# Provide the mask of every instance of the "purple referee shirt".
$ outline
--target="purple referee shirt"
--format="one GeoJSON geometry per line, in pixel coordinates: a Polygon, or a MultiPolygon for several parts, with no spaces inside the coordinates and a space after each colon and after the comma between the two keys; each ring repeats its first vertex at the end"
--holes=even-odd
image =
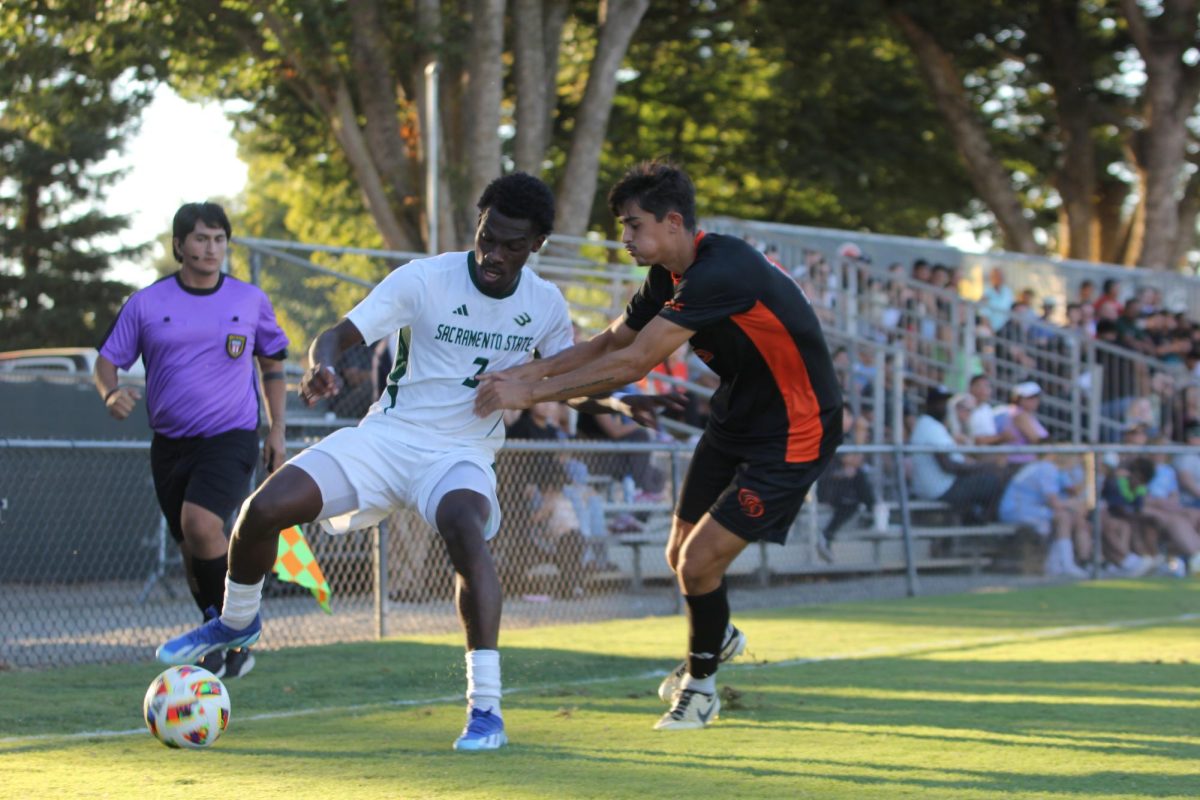
{"type": "Polygon", "coordinates": [[[141,356],[147,373],[146,400],[150,426],[156,433],[170,437],[209,437],[232,430],[252,430],[258,427],[258,400],[254,356],[285,359],[288,339],[277,323],[271,302],[260,288],[223,274],[213,289],[193,289],[183,285],[177,272],[131,295],[99,347],[99,353],[122,369],[127,369],[141,356]]]}

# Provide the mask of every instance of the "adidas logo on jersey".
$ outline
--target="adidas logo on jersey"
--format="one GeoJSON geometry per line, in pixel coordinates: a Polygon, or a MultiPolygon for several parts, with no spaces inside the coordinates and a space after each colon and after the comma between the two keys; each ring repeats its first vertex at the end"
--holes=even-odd
{"type": "Polygon", "coordinates": [[[453,310],[455,311],[451,312],[456,315],[469,316],[467,308],[465,304],[464,304],[453,310]]]}

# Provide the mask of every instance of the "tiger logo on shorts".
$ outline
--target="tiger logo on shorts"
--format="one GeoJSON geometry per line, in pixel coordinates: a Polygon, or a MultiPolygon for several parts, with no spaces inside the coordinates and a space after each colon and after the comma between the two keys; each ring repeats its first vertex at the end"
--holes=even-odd
{"type": "Polygon", "coordinates": [[[747,516],[751,518],[757,518],[762,516],[765,510],[763,502],[758,494],[751,490],[743,488],[738,491],[738,499],[742,512],[747,516]]]}

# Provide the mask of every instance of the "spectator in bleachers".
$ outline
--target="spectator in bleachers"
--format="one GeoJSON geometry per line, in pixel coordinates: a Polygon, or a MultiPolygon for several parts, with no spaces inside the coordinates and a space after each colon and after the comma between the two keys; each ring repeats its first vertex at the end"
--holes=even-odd
{"type": "MultiPolygon", "coordinates": [[[[1002,474],[995,466],[985,463],[968,461],[962,454],[953,452],[934,453],[916,453],[912,455],[913,490],[917,497],[928,500],[938,500],[961,512],[966,523],[978,523],[994,519],[1003,484],[1002,474]]],[[[910,439],[911,444],[953,448],[956,444],[944,422],[951,393],[943,386],[934,386],[928,390],[924,412],[916,421],[910,439]]]]}
{"type": "MultiPolygon", "coordinates": [[[[635,452],[590,453],[585,460],[593,473],[610,476],[620,483],[627,477],[632,480],[634,497],[629,500],[652,501],[664,498],[665,474],[652,463],[652,452],[635,452]]],[[[655,433],[630,419],[616,414],[580,414],[577,421],[577,439],[602,440],[627,443],[645,443],[653,440],[655,433]]],[[[630,386],[624,391],[636,394],[636,387],[630,386]]]]}
{"type": "Polygon", "coordinates": [[[1183,427],[1183,439],[1184,443],[1197,449],[1174,456],[1172,463],[1175,469],[1182,503],[1190,508],[1200,509],[1200,421],[1190,418],[1183,427]]]}
{"type": "Polygon", "coordinates": [[[970,417],[976,406],[976,399],[970,393],[955,393],[948,402],[948,411],[946,419],[946,425],[955,441],[960,444],[969,445],[973,443],[969,431],[969,425],[970,417]]]}
{"type": "Polygon", "coordinates": [[[1076,563],[1076,541],[1091,538],[1085,505],[1079,494],[1082,472],[1073,470],[1075,457],[1046,454],[1020,468],[1007,485],[999,505],[999,518],[1002,522],[1032,527],[1043,540],[1049,540],[1043,572],[1048,575],[1084,578],[1089,574],[1076,563]]]}
{"type": "Polygon", "coordinates": [[[541,557],[539,561],[554,564],[557,573],[554,585],[554,594],[562,599],[583,595],[582,582],[584,543],[580,520],[574,505],[563,491],[567,481],[567,472],[562,464],[555,461],[552,468],[537,477],[537,486],[540,497],[540,503],[531,518],[534,539],[541,557]]]}
{"type": "Polygon", "coordinates": [[[1011,441],[1012,436],[1009,432],[1001,433],[996,423],[995,412],[991,404],[993,392],[992,381],[984,374],[980,373],[971,378],[968,391],[975,401],[968,423],[968,433],[974,445],[993,445],[1011,441]]]}
{"type": "Polygon", "coordinates": [[[1141,515],[1148,484],[1153,478],[1155,470],[1153,462],[1145,458],[1136,458],[1111,470],[1104,480],[1101,494],[1104,504],[1101,520],[1104,555],[1108,563],[1105,570],[1110,576],[1139,577],[1146,574],[1156,567],[1154,560],[1135,552],[1135,539],[1146,522],[1141,515]]]}
{"type": "MultiPolygon", "coordinates": [[[[824,562],[833,563],[832,545],[837,532],[862,509],[874,509],[876,498],[862,453],[838,453],[817,483],[817,497],[820,502],[832,507],[832,515],[817,540],[817,554],[824,562]]],[[[846,433],[844,439],[857,444],[867,443],[868,435],[864,419],[855,417],[848,407],[843,406],[843,429],[846,433]]]]}
{"type": "Polygon", "coordinates": [[[1140,302],[1135,299],[1130,299],[1124,306],[1121,313],[1116,319],[1118,344],[1127,349],[1147,355],[1154,355],[1152,343],[1145,329],[1145,323],[1142,317],[1140,302]]]}
{"type": "MultiPolygon", "coordinates": [[[[1169,462],[1169,455],[1162,453],[1156,453],[1150,457],[1155,466],[1155,472],[1148,484],[1142,512],[1167,539],[1167,551],[1172,555],[1180,556],[1186,560],[1188,572],[1196,575],[1200,570],[1200,509],[1188,507],[1181,502],[1180,487],[1176,470],[1169,462]]],[[[1157,553],[1159,549],[1153,535],[1146,544],[1147,552],[1157,553]]],[[[1153,440],[1154,444],[1167,444],[1165,437],[1159,437],[1153,440]]]]}
{"type": "Polygon", "coordinates": [[[981,301],[993,332],[999,331],[1008,321],[1015,298],[1012,289],[1006,284],[1003,270],[999,267],[993,267],[990,273],[990,283],[984,289],[981,301]]]}
{"type": "Polygon", "coordinates": [[[1095,300],[1095,282],[1089,279],[1085,279],[1079,284],[1077,298],[1076,302],[1081,306],[1094,306],[1095,300]]]}
{"type": "Polygon", "coordinates": [[[1085,313],[1085,308],[1090,309],[1091,305],[1085,306],[1079,303],[1069,303],[1066,308],[1066,329],[1075,333],[1084,338],[1093,338],[1095,331],[1094,322],[1089,321],[1085,313]]]}
{"type": "MultiPolygon", "coordinates": [[[[1000,427],[1000,432],[1008,435],[1010,443],[1017,445],[1034,445],[1046,442],[1049,436],[1048,431],[1038,418],[1038,412],[1042,391],[1040,385],[1033,381],[1023,381],[1012,388],[1012,407],[1000,427]]],[[[1036,458],[1031,454],[1012,454],[1007,457],[1010,464],[1019,464],[1028,463],[1036,458]]]]}
{"type": "Polygon", "coordinates": [[[1115,320],[1121,315],[1123,307],[1120,298],[1120,286],[1118,281],[1112,277],[1103,281],[1102,293],[1093,305],[1095,313],[1095,317],[1098,321],[1104,319],[1115,320]]]}

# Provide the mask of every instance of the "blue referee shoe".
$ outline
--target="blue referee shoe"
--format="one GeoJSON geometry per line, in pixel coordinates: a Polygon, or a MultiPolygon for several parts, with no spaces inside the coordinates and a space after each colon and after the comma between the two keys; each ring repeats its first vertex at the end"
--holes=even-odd
{"type": "Polygon", "coordinates": [[[481,710],[473,707],[470,712],[469,720],[462,733],[454,743],[453,748],[460,751],[472,751],[495,750],[507,744],[507,738],[505,733],[503,719],[490,710],[481,710]]]}
{"type": "Polygon", "coordinates": [[[246,628],[239,630],[232,629],[223,624],[217,615],[196,629],[167,641],[156,650],[156,657],[160,662],[171,665],[185,665],[194,664],[210,653],[214,652],[246,647],[256,642],[261,634],[261,616],[256,614],[255,618],[246,628]]]}

